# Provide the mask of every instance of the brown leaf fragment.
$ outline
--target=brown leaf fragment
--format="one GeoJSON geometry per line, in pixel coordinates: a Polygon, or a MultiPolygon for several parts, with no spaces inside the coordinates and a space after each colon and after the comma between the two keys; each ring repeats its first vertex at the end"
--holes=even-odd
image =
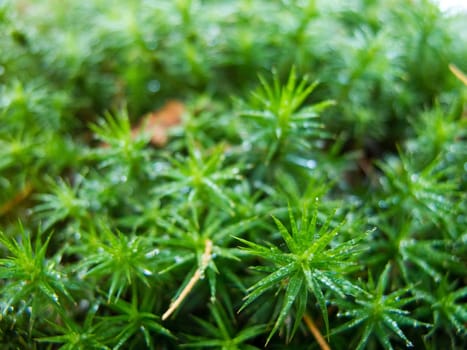
{"type": "Polygon", "coordinates": [[[30,195],[33,190],[33,186],[28,182],[24,186],[12,199],[5,203],[0,206],[0,216],[2,216],[6,214],[30,195]]]}
{"type": "Polygon", "coordinates": [[[170,129],[181,124],[182,120],[182,116],[185,110],[184,106],[180,101],[172,100],[166,103],[162,108],[158,110],[145,115],[137,126],[132,131],[133,137],[137,137],[142,132],[148,133],[151,137],[150,142],[158,147],[162,147],[166,145],[168,140],[168,134],[170,129]]]}

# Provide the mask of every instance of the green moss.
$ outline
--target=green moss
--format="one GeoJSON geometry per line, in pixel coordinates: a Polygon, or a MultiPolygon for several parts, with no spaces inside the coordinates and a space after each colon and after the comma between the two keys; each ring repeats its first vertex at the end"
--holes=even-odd
{"type": "Polygon", "coordinates": [[[0,348],[5,349],[171,349],[181,348],[245,349],[268,348],[319,349],[318,337],[310,335],[312,322],[332,349],[363,348],[466,348],[466,287],[466,87],[450,70],[450,64],[467,73],[467,15],[443,13],[428,0],[354,1],[196,1],[12,1],[0,1],[0,266],[0,348]],[[182,102],[186,111],[159,143],[153,144],[150,127],[139,119],[174,99],[182,102]]]}

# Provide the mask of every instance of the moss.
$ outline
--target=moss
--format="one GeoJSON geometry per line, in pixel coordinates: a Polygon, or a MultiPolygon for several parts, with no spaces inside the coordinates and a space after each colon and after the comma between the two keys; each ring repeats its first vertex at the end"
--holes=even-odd
{"type": "Polygon", "coordinates": [[[466,228],[466,107],[466,15],[444,13],[429,1],[204,1],[188,0],[166,1],[6,1],[0,2],[0,292],[0,345],[2,349],[174,349],[182,347],[231,349],[280,348],[372,348],[465,348],[467,313],[465,305],[466,228]]]}

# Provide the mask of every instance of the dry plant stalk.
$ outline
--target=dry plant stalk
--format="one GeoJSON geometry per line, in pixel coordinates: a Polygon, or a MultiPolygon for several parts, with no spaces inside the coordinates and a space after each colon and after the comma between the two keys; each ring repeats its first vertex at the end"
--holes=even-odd
{"type": "Polygon", "coordinates": [[[331,350],[330,346],[329,346],[312,319],[309,315],[309,314],[305,313],[303,317],[303,321],[304,320],[306,325],[315,338],[319,345],[322,350],[331,350]]]}
{"type": "Polygon", "coordinates": [[[165,320],[177,309],[193,288],[198,280],[200,279],[207,267],[211,258],[212,248],[212,240],[207,239],[205,243],[205,250],[202,256],[202,260],[200,265],[190,280],[180,294],[170,305],[169,309],[162,315],[162,320],[165,320]]]}
{"type": "Polygon", "coordinates": [[[458,67],[453,64],[449,64],[449,68],[452,73],[462,82],[467,86],[467,75],[461,71],[458,67]]]}

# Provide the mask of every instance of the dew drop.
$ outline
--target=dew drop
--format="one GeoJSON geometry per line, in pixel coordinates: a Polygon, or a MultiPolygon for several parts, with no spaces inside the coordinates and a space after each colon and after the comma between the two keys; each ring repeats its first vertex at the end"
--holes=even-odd
{"type": "Polygon", "coordinates": [[[317,162],[315,160],[311,159],[306,161],[306,167],[310,169],[315,169],[317,165],[317,162]]]}
{"type": "Polygon", "coordinates": [[[58,303],[59,299],[57,294],[53,293],[51,296],[51,299],[56,303],[58,303]]]}
{"type": "Polygon", "coordinates": [[[322,140],[317,140],[315,143],[318,148],[324,148],[325,146],[325,142],[322,140]]]}
{"type": "Polygon", "coordinates": [[[175,256],[174,259],[175,263],[179,263],[182,262],[183,259],[179,256],[175,256]]]}
{"type": "Polygon", "coordinates": [[[410,180],[414,183],[418,181],[419,177],[417,174],[413,174],[410,176],[410,180]]]}
{"type": "Polygon", "coordinates": [[[152,271],[151,271],[147,269],[143,269],[142,271],[145,276],[151,276],[153,274],[152,271]]]}
{"type": "Polygon", "coordinates": [[[242,146],[243,146],[244,151],[249,151],[253,148],[252,147],[251,143],[247,142],[244,142],[242,146]]]}
{"type": "Polygon", "coordinates": [[[85,299],[81,299],[83,300],[80,300],[78,308],[83,311],[88,310],[88,309],[90,305],[90,304],[89,300],[85,299]]]}
{"type": "Polygon", "coordinates": [[[86,272],[84,271],[79,271],[77,275],[77,276],[79,280],[84,280],[85,276],[86,276],[86,272]]]}
{"type": "Polygon", "coordinates": [[[147,83],[147,88],[149,92],[154,93],[158,92],[160,90],[160,86],[161,86],[159,81],[157,80],[152,80],[147,83]]]}
{"type": "Polygon", "coordinates": [[[161,162],[154,162],[152,166],[152,170],[157,173],[162,171],[167,167],[166,164],[165,164],[161,162]]]}
{"type": "Polygon", "coordinates": [[[113,174],[110,176],[110,180],[112,184],[118,184],[120,181],[121,177],[117,176],[119,175],[113,174]]]}
{"type": "Polygon", "coordinates": [[[437,209],[436,205],[432,203],[429,203],[427,204],[428,208],[434,212],[438,211],[437,210],[437,209]]]}
{"type": "Polygon", "coordinates": [[[276,127],[275,132],[277,139],[280,139],[282,136],[283,131],[282,128],[277,128],[276,127]]]}
{"type": "Polygon", "coordinates": [[[220,32],[220,28],[217,26],[212,26],[207,30],[206,37],[206,41],[207,45],[212,46],[216,45],[217,42],[221,31],[220,32]]]}
{"type": "Polygon", "coordinates": [[[381,199],[378,203],[378,206],[383,209],[387,209],[388,207],[388,203],[386,201],[382,200],[381,199]]]}
{"type": "Polygon", "coordinates": [[[160,252],[161,251],[157,248],[156,248],[151,251],[145,254],[146,259],[147,258],[151,258],[159,254],[160,252]]]}

